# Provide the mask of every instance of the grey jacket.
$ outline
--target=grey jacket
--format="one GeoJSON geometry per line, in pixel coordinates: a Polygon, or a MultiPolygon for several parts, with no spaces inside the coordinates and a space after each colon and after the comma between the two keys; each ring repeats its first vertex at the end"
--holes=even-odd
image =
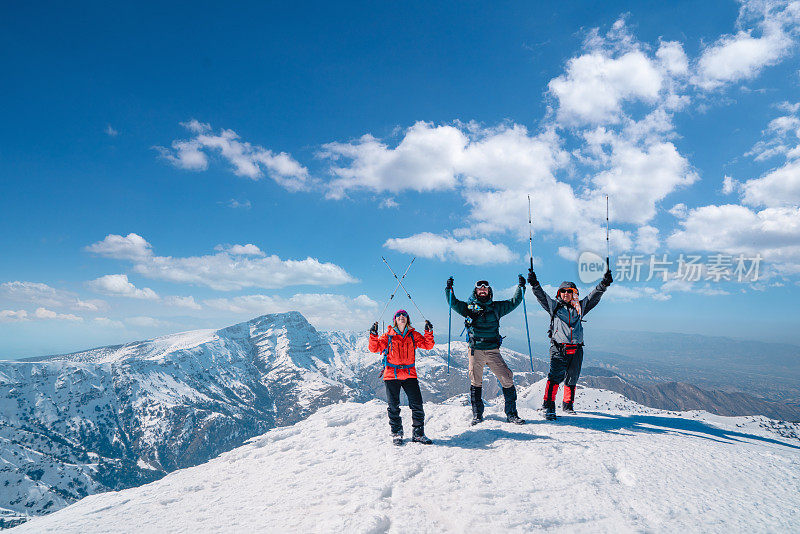
{"type": "MultiPolygon", "coordinates": [[[[561,344],[584,344],[582,318],[597,305],[608,286],[601,281],[591,293],[580,301],[581,313],[577,312],[573,306],[565,304],[559,297],[554,299],[547,295],[538,282],[531,286],[532,291],[541,305],[553,319],[553,330],[551,339],[555,342],[561,344]]],[[[568,287],[577,288],[573,282],[563,282],[559,289],[568,287]]]]}

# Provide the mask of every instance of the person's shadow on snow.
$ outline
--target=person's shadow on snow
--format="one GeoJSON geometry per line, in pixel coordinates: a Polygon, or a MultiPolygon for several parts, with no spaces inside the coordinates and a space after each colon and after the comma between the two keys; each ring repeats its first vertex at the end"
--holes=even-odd
{"type": "Polygon", "coordinates": [[[596,417],[583,417],[579,415],[561,416],[553,424],[557,426],[573,426],[611,433],[616,433],[621,430],[625,430],[633,432],[677,434],[711,440],[721,443],[743,442],[745,440],[750,440],[784,446],[793,449],[800,449],[800,446],[769,438],[752,434],[727,430],[710,425],[702,421],[675,417],[666,417],[640,414],[624,415],[614,415],[601,412],[582,412],[596,417]]]}
{"type": "Polygon", "coordinates": [[[517,432],[511,432],[500,429],[494,429],[475,427],[455,436],[444,439],[440,438],[435,440],[436,445],[448,447],[456,447],[466,449],[488,449],[496,442],[502,440],[529,441],[535,441],[551,439],[549,436],[542,436],[533,434],[517,432]]]}

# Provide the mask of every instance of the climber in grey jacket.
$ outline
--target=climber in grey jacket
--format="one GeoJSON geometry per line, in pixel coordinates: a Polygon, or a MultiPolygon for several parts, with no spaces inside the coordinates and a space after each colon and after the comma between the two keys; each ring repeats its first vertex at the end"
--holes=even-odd
{"type": "Polygon", "coordinates": [[[565,381],[562,409],[567,413],[574,413],[575,388],[579,377],[583,358],[583,317],[598,304],[603,294],[613,281],[611,271],[607,270],[602,280],[588,296],[579,300],[577,286],[572,282],[565,281],[561,284],[554,299],[545,293],[537,279],[533,270],[529,269],[528,281],[534,294],[541,305],[551,317],[549,336],[551,341],[550,354],[551,358],[550,369],[545,390],[543,406],[548,420],[555,420],[555,401],[560,382],[565,381]]]}

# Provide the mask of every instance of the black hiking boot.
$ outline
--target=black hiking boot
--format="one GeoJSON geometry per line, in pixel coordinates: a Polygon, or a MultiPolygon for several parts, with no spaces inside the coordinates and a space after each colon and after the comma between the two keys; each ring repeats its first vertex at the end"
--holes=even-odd
{"type": "Polygon", "coordinates": [[[563,402],[562,407],[562,411],[567,414],[574,415],[575,413],[573,402],[563,402]]]}
{"type": "Polygon", "coordinates": [[[403,437],[403,432],[401,431],[402,432],[392,433],[392,443],[397,446],[401,446],[404,444],[403,437]]]}
{"type": "Polygon", "coordinates": [[[512,386],[507,388],[502,388],[505,401],[505,412],[507,416],[507,422],[517,424],[525,424],[525,421],[518,416],[516,405],[517,395],[515,386],[512,386]]]}
{"type": "Polygon", "coordinates": [[[555,408],[555,401],[545,401],[544,407],[545,409],[545,419],[549,421],[553,421],[557,419],[555,408]]]}
{"type": "Polygon", "coordinates": [[[424,433],[424,427],[414,427],[412,435],[412,442],[426,445],[430,445],[434,442],[428,438],[424,433]]]}
{"type": "Polygon", "coordinates": [[[482,387],[477,387],[470,385],[470,400],[472,409],[473,417],[471,425],[475,425],[481,423],[483,420],[484,404],[482,400],[482,387]]]}

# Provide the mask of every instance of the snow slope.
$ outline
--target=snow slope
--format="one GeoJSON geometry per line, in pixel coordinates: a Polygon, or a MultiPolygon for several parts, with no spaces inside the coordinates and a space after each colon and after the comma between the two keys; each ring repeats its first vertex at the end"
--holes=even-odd
{"type": "Polygon", "coordinates": [[[326,339],[297,312],[259,317],[224,329],[180,333],[151,340],[26,361],[0,362],[0,527],[4,517],[36,515],[59,509],[89,494],[139,485],[162,477],[166,472],[204,462],[275,426],[295,423],[323,406],[343,400],[367,400],[354,382],[339,381],[333,351],[326,339]]]}
{"type": "Polygon", "coordinates": [[[533,420],[526,426],[513,426],[502,421],[500,404],[487,407],[487,422],[475,428],[468,425],[468,408],[456,402],[426,405],[427,433],[437,444],[429,447],[411,444],[398,448],[389,444],[384,402],[333,404],[291,427],[276,428],[203,465],[176,471],[155,482],[137,488],[89,496],[66,508],[18,527],[14,532],[374,532],[529,532],[533,530],[611,532],[652,531],[660,532],[797,531],[800,526],[800,441],[797,426],[758,417],[720,417],[701,412],[668,412],[642,407],[613,392],[579,389],[578,403],[585,413],[562,417],[555,423],[544,422],[534,410],[541,403],[542,381],[523,390],[519,413],[533,420]]]}
{"type": "MultiPolygon", "coordinates": [[[[220,330],[201,330],[170,335],[149,340],[24,361],[0,361],[0,528],[8,520],[53,512],[90,494],[136,486],[158,479],[169,471],[200,464],[276,426],[296,423],[324,406],[342,401],[365,401],[386,395],[379,374],[382,356],[367,352],[367,333],[318,332],[299,312],[291,312],[258,317],[220,330]]],[[[446,344],[418,353],[418,369],[427,399],[441,401],[466,391],[466,344],[454,342],[448,376],[446,344]]],[[[507,362],[515,371],[531,369],[526,355],[502,349],[507,362]]],[[[515,378],[517,385],[527,385],[541,377],[532,373],[518,373],[515,378]]],[[[496,380],[486,380],[485,396],[498,393],[496,380]]]]}

